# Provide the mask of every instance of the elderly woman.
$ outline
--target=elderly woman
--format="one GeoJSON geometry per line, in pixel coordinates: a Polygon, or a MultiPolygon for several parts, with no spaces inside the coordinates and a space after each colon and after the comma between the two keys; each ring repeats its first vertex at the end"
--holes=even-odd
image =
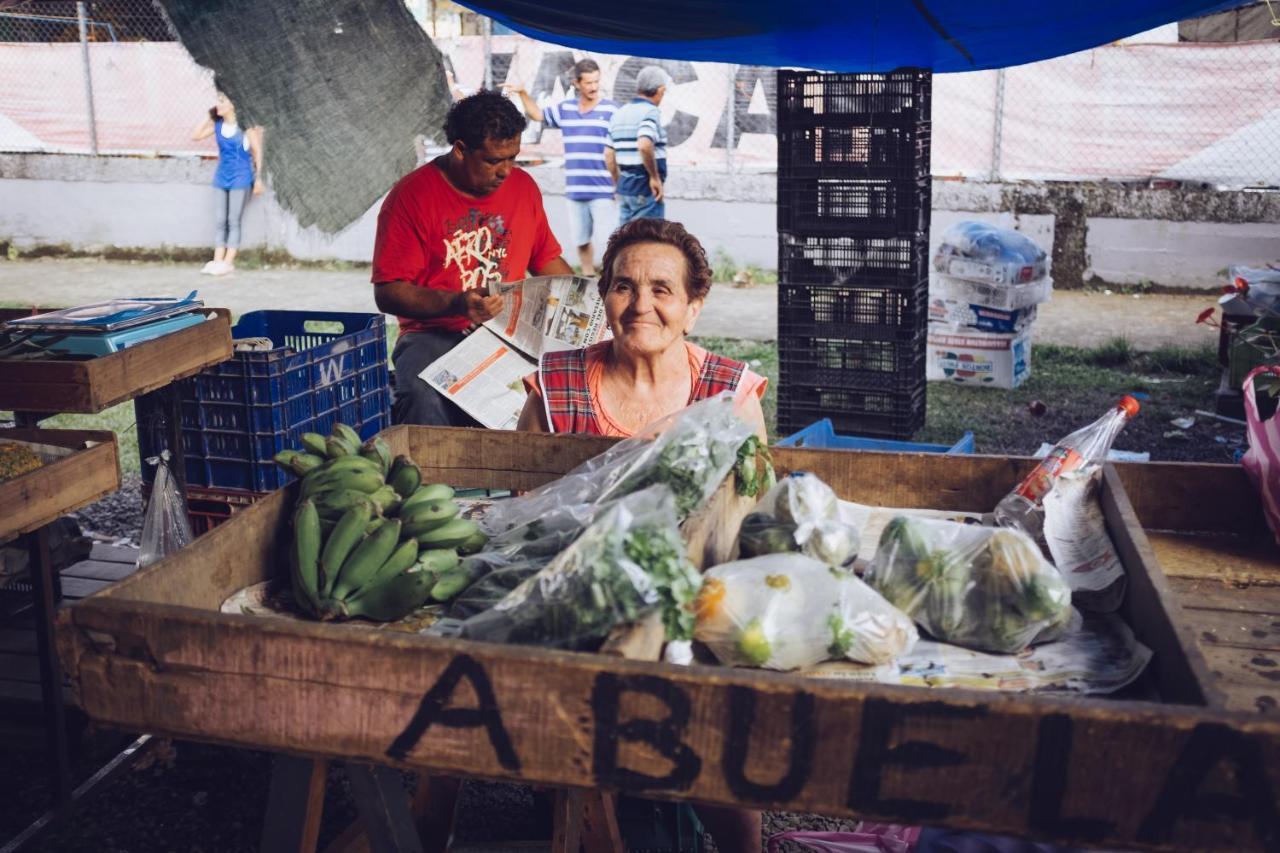
{"type": "MultiPolygon", "coordinates": [[[[703,246],[678,223],[642,217],[623,225],[610,237],[602,261],[599,285],[613,338],[587,348],[543,354],[538,372],[524,379],[529,394],[517,426],[520,430],[630,437],[648,425],[691,404],[726,391],[734,392],[737,414],[766,439],[761,402],[768,380],[750,371],[743,363],[713,354],[685,339],[692,331],[711,287],[711,272],[703,246]]],[[[757,853],[761,850],[761,824],[759,812],[702,805],[696,811],[722,851],[757,853]]]]}
{"type": "Polygon", "coordinates": [[[538,372],[524,379],[529,394],[517,428],[522,430],[630,437],[642,428],[693,403],[726,391],[735,392],[736,412],[765,438],[764,418],[760,403],[768,380],[750,371],[743,363],[713,354],[684,339],[692,332],[711,286],[711,271],[702,245],[678,223],[655,219],[637,219],[619,228],[610,238],[604,254],[599,286],[613,338],[585,349],[543,354],[538,372]]]}

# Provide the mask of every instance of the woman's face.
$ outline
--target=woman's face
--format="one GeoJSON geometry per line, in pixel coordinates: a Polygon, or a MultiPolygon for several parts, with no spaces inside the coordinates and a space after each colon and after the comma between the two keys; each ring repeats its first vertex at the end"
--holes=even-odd
{"type": "Polygon", "coordinates": [[[689,300],[686,287],[687,264],[681,250],[664,243],[645,242],[630,245],[621,251],[613,263],[611,284],[604,301],[607,320],[617,344],[633,354],[650,356],[660,354],[678,342],[692,329],[704,303],[702,299],[689,300]]]}
{"type": "Polygon", "coordinates": [[[234,113],[234,107],[228,97],[223,93],[219,92],[216,97],[215,106],[219,116],[226,117],[234,113]]]}

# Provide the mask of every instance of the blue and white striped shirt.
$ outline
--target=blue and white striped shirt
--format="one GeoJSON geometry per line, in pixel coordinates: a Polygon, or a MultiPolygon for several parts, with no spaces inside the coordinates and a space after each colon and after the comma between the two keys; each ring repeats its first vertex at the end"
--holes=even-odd
{"type": "Polygon", "coordinates": [[[620,174],[618,193],[625,195],[641,195],[649,193],[648,180],[639,151],[638,141],[641,137],[653,140],[655,160],[661,177],[666,178],[666,152],[667,136],[658,106],[645,99],[637,98],[616,111],[609,130],[609,145],[613,147],[620,174]]]}
{"type": "Polygon", "coordinates": [[[562,130],[565,155],[566,194],[571,200],[582,201],[612,198],[614,191],[613,180],[605,165],[604,153],[610,122],[618,106],[613,100],[603,99],[585,115],[580,114],[578,98],[572,98],[543,109],[543,118],[546,128],[558,128],[562,130]]]}

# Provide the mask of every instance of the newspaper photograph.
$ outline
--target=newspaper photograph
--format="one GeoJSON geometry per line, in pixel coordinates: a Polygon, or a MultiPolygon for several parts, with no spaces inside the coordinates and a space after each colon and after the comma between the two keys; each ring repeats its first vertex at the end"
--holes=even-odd
{"type": "Polygon", "coordinates": [[[506,296],[504,308],[497,316],[485,323],[486,327],[536,360],[543,352],[582,348],[604,339],[608,334],[602,299],[599,294],[596,279],[564,275],[534,277],[515,282],[490,282],[489,294],[506,296]]]}
{"type": "Polygon", "coordinates": [[[478,327],[454,348],[424,369],[418,376],[489,429],[515,429],[526,396],[522,379],[536,369],[536,362],[527,357],[509,343],[484,327],[478,327]]]}

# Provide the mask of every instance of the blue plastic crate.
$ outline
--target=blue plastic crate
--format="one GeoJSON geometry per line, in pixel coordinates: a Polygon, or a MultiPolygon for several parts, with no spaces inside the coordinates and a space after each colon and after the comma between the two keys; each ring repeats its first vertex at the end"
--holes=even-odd
{"type": "MultiPolygon", "coordinates": [[[[234,353],[233,358],[179,383],[182,400],[183,441],[188,485],[265,492],[281,487],[294,478],[271,461],[278,451],[299,447],[302,432],[328,433],[339,420],[368,438],[391,425],[391,402],[384,317],[380,314],[278,311],[258,311],[245,314],[232,329],[232,338],[268,337],[276,347],[267,351],[234,353]]],[[[151,393],[135,400],[141,458],[154,455],[165,446],[163,398],[151,393]]],[[[155,469],[143,464],[143,479],[150,483],[155,469]]]]}
{"type": "Polygon", "coordinates": [[[974,434],[969,430],[953,445],[933,444],[838,435],[835,431],[831,419],[824,418],[777,442],[777,446],[828,449],[863,450],[898,452],[922,452],[952,454],[972,454],[974,450],[974,434]]]}

